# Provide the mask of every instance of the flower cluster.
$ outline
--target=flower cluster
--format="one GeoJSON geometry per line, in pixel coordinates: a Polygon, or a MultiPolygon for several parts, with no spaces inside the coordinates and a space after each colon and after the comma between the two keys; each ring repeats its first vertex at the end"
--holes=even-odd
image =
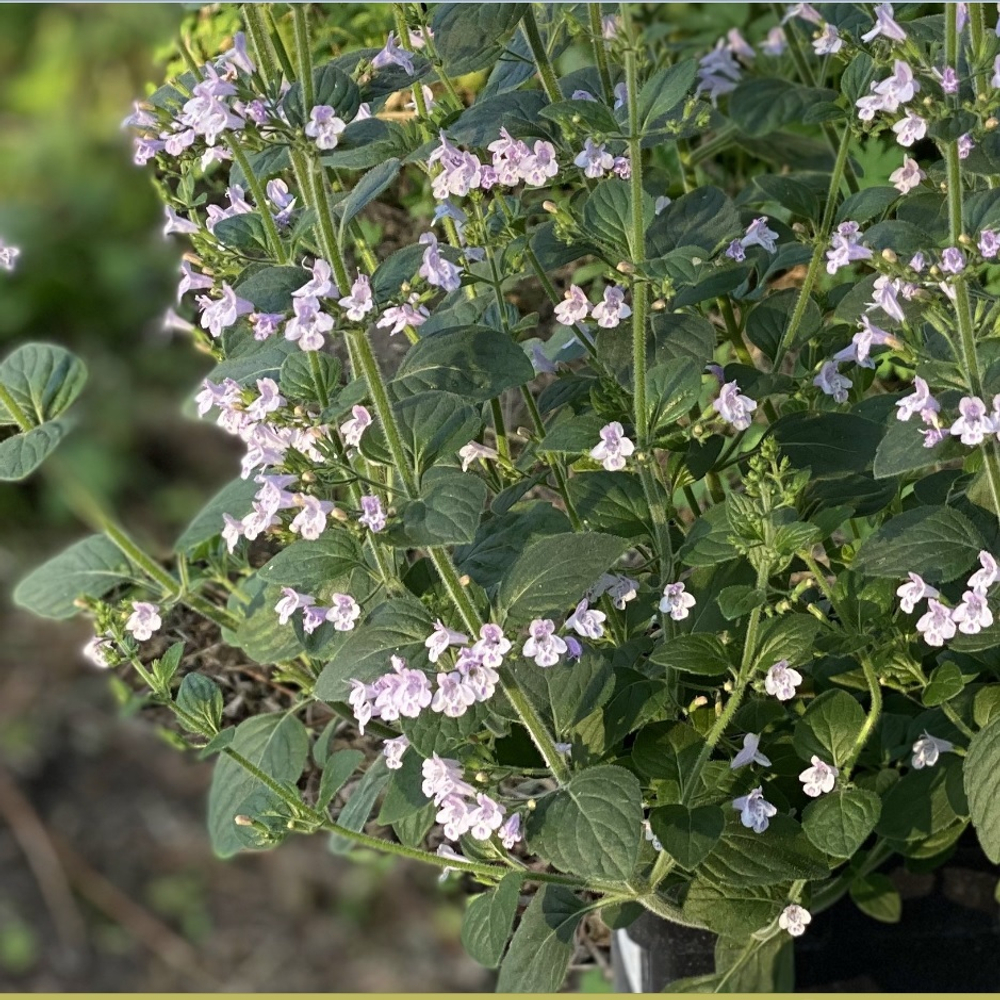
{"type": "Polygon", "coordinates": [[[332,623],[336,631],[352,631],[361,613],[361,608],[350,595],[339,593],[332,593],[328,607],[317,605],[313,595],[300,593],[289,587],[283,587],[282,594],[274,609],[278,616],[279,624],[284,625],[288,623],[294,613],[301,610],[303,630],[309,635],[325,622],[332,623]]]}

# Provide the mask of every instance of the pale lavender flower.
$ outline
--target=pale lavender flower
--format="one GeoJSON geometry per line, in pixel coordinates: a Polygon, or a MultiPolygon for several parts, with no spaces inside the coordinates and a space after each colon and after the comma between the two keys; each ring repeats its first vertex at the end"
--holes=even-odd
{"type": "Polygon", "coordinates": [[[352,407],[352,416],[339,426],[339,430],[347,447],[358,447],[364,432],[373,422],[370,412],[364,406],[356,405],[352,407]]]}
{"type": "Polygon", "coordinates": [[[786,38],[784,30],[780,26],[776,26],[770,29],[765,39],[760,46],[762,52],[767,55],[773,57],[778,57],[782,55],[787,46],[786,38]]]}
{"type": "Polygon", "coordinates": [[[448,141],[445,133],[440,132],[440,144],[428,157],[428,165],[440,164],[441,170],[432,180],[432,191],[436,199],[440,201],[445,199],[450,195],[465,197],[471,190],[480,187],[482,176],[482,164],[474,154],[460,150],[448,141]]]}
{"type": "Polygon", "coordinates": [[[821,32],[813,41],[812,44],[816,55],[830,55],[835,54],[840,51],[843,46],[843,39],[840,37],[838,29],[833,24],[825,23],[821,32]]]}
{"type": "Polygon", "coordinates": [[[370,494],[360,497],[362,513],[358,520],[361,525],[376,533],[382,531],[386,526],[386,518],[380,499],[377,495],[370,494]]]}
{"type": "Polygon", "coordinates": [[[749,764],[759,764],[765,767],[771,767],[771,760],[759,751],[760,735],[749,733],[743,739],[743,747],[731,761],[730,767],[733,771],[749,764]]]}
{"type": "Polygon", "coordinates": [[[309,121],[305,127],[305,135],[314,139],[318,150],[331,150],[336,148],[339,143],[339,137],[346,128],[346,123],[336,115],[335,109],[328,105],[319,105],[312,108],[310,112],[309,121]]]}
{"type": "Polygon", "coordinates": [[[375,682],[375,707],[384,721],[394,721],[400,717],[416,718],[422,710],[430,705],[433,695],[430,683],[427,677],[422,671],[408,668],[404,659],[394,655],[389,658],[394,672],[382,676],[375,682]]]}
{"type": "Polygon", "coordinates": [[[246,315],[253,311],[253,304],[239,297],[227,283],[223,283],[221,297],[215,301],[203,296],[198,296],[198,301],[203,309],[199,325],[208,330],[213,338],[221,337],[223,331],[236,323],[240,316],[246,315]]]}
{"type": "MultiPolygon", "coordinates": [[[[995,88],[1000,87],[1000,55],[996,55],[993,68],[994,72],[990,82],[991,86],[995,88]]],[[[998,37],[1000,37],[1000,22],[998,22],[998,37]]]]}
{"type": "Polygon", "coordinates": [[[258,501],[253,501],[251,510],[241,521],[244,536],[247,540],[252,541],[269,528],[280,523],[280,519],[258,501]]]}
{"type": "Polygon", "coordinates": [[[412,54],[400,46],[396,39],[394,32],[390,31],[384,48],[372,58],[371,66],[374,70],[393,65],[399,66],[410,76],[415,75],[415,71],[412,54]]]}
{"type": "Polygon", "coordinates": [[[424,643],[428,651],[428,659],[435,664],[448,647],[454,645],[465,645],[468,641],[468,636],[464,634],[448,628],[439,619],[434,622],[434,630],[424,643]]]}
{"type": "Polygon", "coordinates": [[[484,702],[493,697],[499,680],[499,674],[496,670],[483,664],[476,653],[472,649],[466,648],[459,652],[456,662],[456,669],[462,674],[466,687],[471,690],[476,701],[484,702]]]}
{"type": "Polygon", "coordinates": [[[726,39],[730,51],[739,58],[747,62],[751,62],[756,58],[756,53],[752,46],[748,43],[739,30],[740,29],[734,27],[727,32],[726,39]]]}
{"type": "Polygon", "coordinates": [[[882,97],[882,110],[892,113],[896,111],[900,105],[910,102],[921,89],[919,82],[915,79],[912,68],[905,61],[896,59],[894,63],[894,72],[884,80],[872,86],[872,91],[882,97]]]}
{"type": "Polygon", "coordinates": [[[988,229],[984,229],[980,234],[978,242],[978,247],[982,256],[987,259],[995,258],[1000,250],[1000,239],[995,231],[988,229]]]}
{"type": "Polygon", "coordinates": [[[956,624],[952,618],[950,610],[934,598],[928,600],[928,611],[916,622],[916,627],[928,645],[938,647],[943,646],[946,640],[953,638],[956,632],[956,624]]]}
{"type": "Polygon", "coordinates": [[[161,628],[162,622],[157,605],[149,602],[132,601],[133,612],[125,623],[125,629],[132,634],[137,641],[145,641],[151,638],[152,634],[161,628]]]}
{"type": "Polygon", "coordinates": [[[901,194],[906,194],[915,188],[919,186],[920,182],[926,178],[926,174],[919,166],[917,161],[904,154],[903,165],[891,173],[889,179],[901,194]]]}
{"type": "Polygon", "coordinates": [[[476,797],[477,805],[469,817],[470,823],[469,831],[473,837],[479,840],[487,840],[502,826],[505,809],[483,793],[477,793],[476,797]]]}
{"type": "Polygon", "coordinates": [[[954,744],[947,740],[932,736],[925,731],[913,745],[912,750],[911,766],[916,769],[935,766],[941,753],[946,753],[954,750],[954,744]]]}
{"type": "Polygon", "coordinates": [[[529,636],[522,649],[522,655],[535,660],[536,664],[541,667],[550,667],[557,663],[559,659],[567,650],[567,645],[564,640],[555,634],[555,623],[550,619],[534,619],[529,626],[529,636]]]}
{"type": "MultiPolygon", "coordinates": [[[[177,289],[177,301],[179,302],[186,293],[193,290],[201,290],[213,288],[213,279],[194,270],[189,261],[183,260],[181,266],[182,276],[177,289]]],[[[2,240],[0,240],[0,265],[2,265],[3,257],[2,240]]]]}
{"type": "Polygon", "coordinates": [[[675,582],[666,586],[657,608],[663,613],[668,614],[675,621],[682,621],[688,617],[691,609],[697,604],[693,595],[686,592],[685,582],[675,582]]]}
{"type": "Polygon", "coordinates": [[[285,319],[284,314],[278,313],[261,313],[253,312],[249,317],[253,330],[254,338],[260,341],[265,340],[277,333],[285,319]]]}
{"type": "Polygon", "coordinates": [[[437,688],[430,706],[433,711],[443,714],[451,718],[458,718],[465,714],[468,708],[476,702],[475,694],[471,687],[465,681],[464,675],[456,670],[451,672],[442,672],[437,675],[437,688]]]}
{"type": "Polygon", "coordinates": [[[744,248],[756,245],[760,246],[769,253],[777,253],[776,240],[779,235],[768,227],[766,217],[760,217],[753,220],[747,229],[745,234],[740,241],[744,248]]]}
{"type": "Polygon", "coordinates": [[[567,649],[567,659],[574,662],[579,660],[583,654],[583,648],[579,642],[574,636],[570,635],[565,637],[567,649]]]}
{"type": "Polygon", "coordinates": [[[257,379],[258,398],[249,405],[246,412],[251,419],[257,421],[265,420],[268,414],[272,413],[284,406],[286,402],[285,398],[280,394],[278,384],[271,378],[257,379]]]}
{"type": "Polygon", "coordinates": [[[909,147],[926,135],[927,129],[927,120],[912,112],[907,112],[906,116],[898,121],[892,127],[892,131],[897,135],[897,143],[905,147],[909,147]]]}
{"type": "Polygon", "coordinates": [[[480,630],[480,638],[472,647],[474,652],[485,666],[495,669],[501,665],[503,658],[512,648],[512,644],[505,636],[501,627],[493,623],[485,623],[480,630]]]}
{"type": "Polygon", "coordinates": [[[367,275],[359,273],[351,288],[350,294],[340,299],[338,304],[347,310],[347,316],[351,321],[358,322],[362,320],[365,315],[374,309],[374,303],[369,279],[367,275]]]}
{"type": "Polygon", "coordinates": [[[738,384],[735,380],[722,385],[719,396],[713,403],[713,408],[724,421],[732,425],[738,430],[746,430],[752,422],[752,413],[757,407],[756,401],[741,394],[738,384]]]}
{"type": "Polygon", "coordinates": [[[461,465],[462,471],[467,471],[470,465],[475,461],[480,460],[495,460],[499,457],[497,451],[489,447],[474,441],[471,441],[460,449],[458,454],[461,459],[461,465]]]}
{"type": "Polygon", "coordinates": [[[874,283],[873,298],[868,305],[869,311],[874,308],[880,308],[891,318],[900,322],[904,321],[905,317],[897,296],[902,292],[902,282],[898,279],[892,279],[887,275],[880,275],[874,283]]]}
{"type": "Polygon", "coordinates": [[[957,140],[957,149],[959,159],[966,159],[975,147],[974,141],[968,132],[959,136],[957,140]]]}
{"type": "Polygon", "coordinates": [[[274,216],[275,222],[281,226],[287,225],[295,208],[297,198],[290,193],[287,183],[280,179],[271,179],[266,186],[266,192],[268,200],[278,210],[274,216]]]}
{"type": "Polygon", "coordinates": [[[895,21],[892,3],[882,3],[875,7],[876,20],[872,29],[860,36],[864,42],[869,42],[880,35],[890,40],[900,42],[906,40],[907,35],[904,29],[895,21]]]}
{"type": "Polygon", "coordinates": [[[921,413],[925,411],[938,412],[941,404],[930,394],[928,383],[918,375],[914,377],[914,391],[896,402],[897,411],[897,419],[905,422],[909,420],[914,413],[921,413]]]}
{"type": "Polygon", "coordinates": [[[90,661],[93,665],[106,670],[112,665],[109,656],[114,650],[114,644],[105,636],[98,636],[94,635],[85,645],[82,649],[83,656],[90,661]]]}
{"type": "Polygon", "coordinates": [[[15,261],[21,252],[19,248],[6,244],[4,240],[0,237],[0,268],[8,272],[12,272],[15,267],[15,261]]]}
{"type": "Polygon", "coordinates": [[[775,697],[780,701],[786,701],[795,697],[797,688],[803,681],[802,675],[796,670],[790,667],[787,660],[782,659],[769,668],[766,674],[764,684],[766,693],[775,697]]]}
{"type": "Polygon", "coordinates": [[[397,770],[401,768],[403,755],[410,744],[408,739],[404,734],[400,736],[385,740],[383,744],[383,754],[385,759],[386,767],[391,770],[397,770]]]}
{"type": "Polygon", "coordinates": [[[847,221],[840,224],[835,232],[831,236],[831,249],[826,252],[827,263],[826,267],[828,274],[835,274],[840,268],[844,267],[857,260],[866,260],[872,258],[872,250],[862,245],[858,242],[862,235],[858,223],[851,221],[847,221]]]}
{"type": "MultiPolygon", "coordinates": [[[[433,91],[430,87],[425,84],[420,84],[420,91],[423,98],[425,111],[429,112],[437,106],[433,91]]],[[[366,104],[359,107],[359,111],[355,118],[357,120],[371,117],[370,105],[366,104]],[[362,114],[361,110],[362,106],[366,109],[366,113],[362,114]]],[[[417,99],[413,99],[407,102],[405,106],[408,110],[419,111],[416,100],[417,99]]]]}
{"type": "Polygon", "coordinates": [[[297,342],[302,350],[320,351],[325,342],[325,334],[332,330],[334,322],[332,317],[323,312],[318,298],[310,297],[293,298],[294,317],[286,323],[284,330],[284,338],[291,342],[297,342]]]}
{"type": "Polygon", "coordinates": [[[745,260],[746,254],[741,240],[737,238],[731,241],[726,250],[724,255],[737,262],[741,262],[745,260]]]}
{"type": "Polygon", "coordinates": [[[589,91],[582,89],[577,89],[572,92],[571,97],[572,100],[580,100],[592,102],[597,102],[597,97],[589,91]]]}
{"type": "Polygon", "coordinates": [[[578,635],[592,639],[598,639],[602,637],[605,631],[603,623],[607,617],[605,613],[598,610],[589,608],[588,602],[585,598],[576,607],[573,613],[565,622],[565,627],[574,629],[578,635]]]}
{"type": "Polygon", "coordinates": [[[965,269],[966,263],[964,255],[960,249],[956,247],[948,247],[943,250],[941,255],[940,270],[946,273],[959,274],[965,269]]]}
{"type": "Polygon", "coordinates": [[[622,81],[615,85],[613,89],[613,110],[618,110],[626,106],[628,97],[626,82],[622,81]]]}
{"type": "Polygon", "coordinates": [[[293,298],[301,298],[316,299],[328,297],[335,297],[340,293],[332,276],[332,267],[327,261],[318,257],[311,268],[306,268],[311,274],[310,280],[304,285],[292,292],[293,298]]]}
{"type": "Polygon", "coordinates": [[[985,595],[990,587],[1000,579],[1000,567],[994,557],[986,549],[979,552],[980,569],[974,572],[967,582],[967,586],[975,592],[985,595]]]}
{"type": "Polygon", "coordinates": [[[455,841],[469,831],[472,823],[471,817],[474,810],[468,803],[457,795],[449,795],[442,800],[438,811],[435,817],[436,822],[442,824],[445,837],[455,841]]]}
{"type": "Polygon", "coordinates": [[[222,513],[224,525],[221,536],[226,544],[229,554],[233,553],[238,542],[243,537],[244,531],[243,522],[226,513],[222,513]]]}
{"type": "Polygon", "coordinates": [[[902,584],[895,592],[899,596],[901,609],[908,614],[913,612],[917,603],[927,598],[935,598],[939,596],[939,592],[924,581],[919,574],[908,572],[909,582],[902,584]]]}
{"type": "Polygon", "coordinates": [[[625,290],[617,285],[610,285],[604,289],[602,301],[593,307],[592,316],[597,322],[599,327],[609,329],[617,327],[624,320],[631,316],[632,312],[629,306],[624,302],[625,290]]]}
{"type": "Polygon", "coordinates": [[[361,609],[357,602],[349,595],[334,592],[331,596],[331,604],[325,613],[325,620],[333,624],[336,631],[352,631],[355,624],[361,613],[361,609]]]}
{"type": "Polygon", "coordinates": [[[796,904],[790,904],[783,909],[778,919],[779,928],[787,931],[791,937],[799,937],[803,935],[812,918],[808,910],[796,904]]]}
{"type": "Polygon", "coordinates": [[[605,41],[613,40],[618,35],[620,28],[620,19],[618,15],[609,14],[611,15],[603,15],[601,19],[602,36],[605,41]]]}
{"type": "Polygon", "coordinates": [[[635,449],[634,443],[625,435],[623,426],[618,421],[613,421],[602,428],[600,432],[601,441],[589,453],[591,457],[600,462],[607,471],[615,471],[623,469],[626,464],[626,459],[634,453],[635,449]]]}
{"type": "Polygon", "coordinates": [[[532,148],[532,152],[524,157],[519,165],[519,173],[527,185],[534,187],[539,187],[544,185],[552,178],[558,175],[559,167],[554,146],[549,142],[542,140],[537,140],[532,148]]]}
{"type": "Polygon", "coordinates": [[[950,66],[945,66],[943,71],[933,70],[933,74],[938,80],[944,94],[951,95],[958,93],[959,87],[959,80],[956,72],[954,68],[950,66]]]}
{"type": "Polygon", "coordinates": [[[564,299],[555,307],[555,316],[559,323],[568,326],[572,326],[586,319],[590,310],[590,304],[584,292],[579,286],[571,285],[569,289],[564,292],[564,299]]]}
{"type": "Polygon", "coordinates": [[[463,780],[463,769],[457,760],[439,757],[438,753],[433,753],[431,757],[422,762],[422,772],[423,780],[421,788],[424,795],[439,805],[447,795],[472,796],[477,793],[472,786],[463,780]]]}
{"type": "Polygon", "coordinates": [[[815,25],[821,25],[825,22],[822,16],[810,3],[796,3],[787,7],[780,23],[784,24],[794,17],[799,18],[815,25]]]}
{"type": "Polygon", "coordinates": [[[961,415],[950,427],[950,435],[959,437],[962,443],[968,446],[976,446],[982,443],[987,435],[996,432],[997,428],[993,418],[987,414],[986,406],[980,398],[973,396],[966,396],[959,401],[959,411],[961,415]]]}
{"type": "Polygon", "coordinates": [[[612,172],[621,179],[627,180],[631,178],[631,161],[628,156],[621,155],[613,157],[612,172]]]}
{"type": "Polygon", "coordinates": [[[622,574],[615,574],[610,577],[611,581],[606,591],[614,607],[619,610],[624,610],[627,603],[636,598],[639,582],[622,574]]]}
{"type": "Polygon", "coordinates": [[[521,826],[521,818],[519,813],[511,814],[498,831],[503,846],[507,851],[512,850],[516,843],[522,841],[521,826]]]}
{"type": "Polygon", "coordinates": [[[430,285],[441,288],[448,292],[456,291],[461,286],[461,270],[441,255],[437,239],[432,233],[425,233],[420,237],[419,242],[427,245],[418,274],[426,280],[430,285]]]}
{"type": "Polygon", "coordinates": [[[883,98],[877,95],[869,94],[857,99],[855,103],[858,110],[858,118],[862,121],[870,121],[874,120],[876,113],[883,109],[883,98]]]}
{"type": "Polygon", "coordinates": [[[838,362],[833,359],[823,364],[818,375],[813,380],[813,385],[819,387],[824,394],[832,396],[836,403],[842,404],[847,401],[849,389],[853,386],[853,382],[848,378],[840,373],[838,362]]]}
{"type": "Polygon", "coordinates": [[[348,699],[358,726],[360,734],[364,736],[364,729],[373,716],[373,688],[355,679],[351,679],[352,689],[348,699]]]}
{"type": "Polygon", "coordinates": [[[614,167],[614,157],[606,151],[604,144],[597,145],[589,136],[585,141],[583,150],[574,158],[574,164],[584,170],[585,176],[592,178],[599,178],[614,167]]]}
{"type": "Polygon", "coordinates": [[[839,769],[822,761],[818,756],[814,755],[811,758],[811,766],[799,773],[799,779],[803,784],[803,791],[807,796],[815,798],[825,793],[831,792],[835,786],[836,780],[839,775],[839,769]]]}
{"type": "Polygon", "coordinates": [[[850,345],[833,355],[833,360],[838,362],[849,361],[856,362],[859,366],[871,369],[875,368],[875,364],[871,359],[871,347],[876,346],[882,346],[896,343],[894,339],[890,334],[873,324],[866,316],[861,316],[861,323],[862,329],[854,334],[850,345]]]}
{"type": "Polygon", "coordinates": [[[296,501],[302,509],[291,522],[289,526],[290,531],[301,534],[303,539],[316,540],[326,528],[328,515],[334,508],[334,504],[306,494],[296,494],[296,501]]]}
{"type": "Polygon", "coordinates": [[[699,60],[697,74],[699,82],[695,92],[696,96],[706,92],[713,105],[717,105],[718,98],[734,90],[742,77],[741,67],[734,57],[725,39],[719,39],[714,48],[699,60]]]}
{"type": "Polygon", "coordinates": [[[654,202],[654,214],[658,216],[672,203],[672,199],[667,196],[657,196],[654,202]]]}
{"type": "Polygon", "coordinates": [[[963,595],[962,602],[952,610],[952,618],[958,625],[959,631],[965,634],[974,635],[993,624],[994,617],[988,605],[986,594],[978,590],[968,590],[963,595]]]}
{"type": "Polygon", "coordinates": [[[303,631],[307,634],[312,634],[327,620],[326,616],[329,609],[318,605],[314,605],[303,609],[302,620],[303,631]]]}
{"type": "Polygon", "coordinates": [[[740,819],[743,826],[759,834],[764,832],[767,828],[770,820],[777,812],[777,808],[763,798],[762,787],[758,786],[747,795],[734,799],[732,806],[741,813],[740,819]]]}
{"type": "Polygon", "coordinates": [[[419,301],[419,296],[413,292],[407,302],[397,306],[393,306],[386,309],[376,323],[378,328],[390,328],[390,335],[395,335],[402,332],[408,327],[416,328],[422,325],[429,316],[429,312],[419,301]]]}
{"type": "Polygon", "coordinates": [[[279,625],[286,625],[297,610],[311,606],[315,603],[315,599],[312,595],[300,593],[290,587],[282,587],[281,592],[282,596],[274,606],[274,610],[278,616],[279,625]]]}

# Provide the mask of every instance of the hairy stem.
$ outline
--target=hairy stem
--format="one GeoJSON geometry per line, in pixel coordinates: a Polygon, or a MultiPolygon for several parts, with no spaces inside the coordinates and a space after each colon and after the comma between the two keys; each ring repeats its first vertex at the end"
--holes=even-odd
{"type": "Polygon", "coordinates": [[[601,8],[600,3],[587,3],[592,40],[592,46],[601,82],[604,100],[610,103],[613,93],[613,89],[608,64],[607,54],[604,41],[601,8]]]}
{"type": "Polygon", "coordinates": [[[303,120],[307,121],[314,104],[314,88],[307,8],[305,4],[293,4],[292,8],[295,34],[296,60],[297,59],[302,102],[303,120]]]}
{"type": "Polygon", "coordinates": [[[252,194],[265,231],[269,248],[278,264],[283,265],[288,262],[288,254],[282,242],[273,218],[267,207],[267,198],[258,178],[252,169],[240,142],[232,132],[226,134],[227,143],[246,180],[252,194]]]}
{"type": "Polygon", "coordinates": [[[528,4],[522,19],[522,25],[537,68],[538,73],[547,96],[553,104],[563,99],[558,84],[557,78],[541,37],[535,16],[533,4],[528,4]]]}
{"type": "Polygon", "coordinates": [[[280,79],[280,70],[263,13],[264,4],[244,3],[241,7],[242,18],[254,52],[255,63],[265,85],[269,87],[280,79]]]}

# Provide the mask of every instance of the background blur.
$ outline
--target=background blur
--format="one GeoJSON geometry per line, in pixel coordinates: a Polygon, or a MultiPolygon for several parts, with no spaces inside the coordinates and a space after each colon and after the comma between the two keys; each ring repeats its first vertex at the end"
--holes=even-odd
{"type": "MultiPolygon", "coordinates": [[[[462,898],[458,885],[439,886],[433,870],[330,857],[322,838],[292,840],[278,851],[220,862],[212,856],[204,830],[204,801],[211,770],[162,743],[145,721],[121,719],[106,678],[87,666],[78,653],[88,634],[83,623],[48,624],[11,609],[8,594],[23,573],[85,533],[42,473],[23,486],[0,485],[0,910],[0,991],[403,991],[490,990],[493,977],[465,957],[457,940],[462,898]]],[[[231,479],[239,462],[225,434],[182,419],[179,405],[210,365],[162,331],[162,317],[173,296],[182,245],[162,239],[160,212],[148,172],[135,167],[119,123],[174,54],[171,42],[191,8],[162,5],[24,5],[0,3],[0,234],[23,250],[17,273],[0,281],[0,356],[27,340],[51,340],[80,353],[90,368],[90,382],[77,409],[82,423],[59,451],[145,542],[163,549],[218,486],[231,479]]],[[[384,13],[346,4],[330,11],[345,31],[378,34],[384,13]]]]}

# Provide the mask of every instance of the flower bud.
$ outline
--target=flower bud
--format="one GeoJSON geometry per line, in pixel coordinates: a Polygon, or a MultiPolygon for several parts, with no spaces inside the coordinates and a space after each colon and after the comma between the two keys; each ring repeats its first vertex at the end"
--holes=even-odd
{"type": "Polygon", "coordinates": [[[306,470],[301,474],[300,478],[302,482],[307,483],[312,483],[316,481],[315,473],[311,470],[306,470]]]}
{"type": "Polygon", "coordinates": [[[471,582],[471,578],[468,574],[464,574],[459,577],[459,581],[462,587],[468,587],[471,582]]]}
{"type": "Polygon", "coordinates": [[[329,513],[330,517],[341,522],[348,522],[350,518],[346,511],[338,507],[334,507],[329,513]]]}
{"type": "Polygon", "coordinates": [[[807,231],[805,225],[799,222],[794,222],[791,228],[793,232],[800,235],[804,235],[807,231]]]}
{"type": "Polygon", "coordinates": [[[254,822],[252,818],[245,815],[239,814],[234,817],[234,824],[243,827],[250,827],[254,825],[254,822]]]}
{"type": "Polygon", "coordinates": [[[479,783],[484,784],[489,781],[489,777],[484,771],[479,771],[475,777],[475,781],[479,783]]]}
{"type": "Polygon", "coordinates": [[[991,116],[984,122],[984,126],[985,130],[990,131],[995,130],[1000,123],[1000,120],[993,116],[991,116]]]}
{"type": "Polygon", "coordinates": [[[890,248],[886,248],[882,250],[881,255],[882,259],[890,263],[894,264],[898,262],[898,255],[890,248]]]}
{"type": "Polygon", "coordinates": [[[529,799],[526,805],[528,811],[534,811],[537,807],[537,802],[533,799],[529,799]]]}
{"type": "Polygon", "coordinates": [[[934,278],[941,278],[941,272],[938,266],[936,265],[932,265],[929,271],[930,276],[934,278]]]}
{"type": "Polygon", "coordinates": [[[958,238],[958,243],[966,246],[970,246],[973,242],[969,235],[962,233],[958,238]]]}
{"type": "Polygon", "coordinates": [[[934,99],[929,95],[924,98],[922,102],[924,107],[928,108],[932,107],[934,103],[934,99]]]}
{"type": "Polygon", "coordinates": [[[658,298],[651,303],[651,309],[654,311],[663,311],[666,307],[666,302],[663,298],[658,298]]]}
{"type": "Polygon", "coordinates": [[[617,264],[616,269],[619,273],[630,275],[635,273],[635,265],[628,261],[622,261],[617,264]]]}
{"type": "Polygon", "coordinates": [[[558,206],[552,200],[545,200],[542,205],[544,211],[550,214],[558,214],[559,212],[558,206]]]}
{"type": "Polygon", "coordinates": [[[300,404],[294,408],[293,413],[294,416],[300,418],[305,417],[307,414],[306,408],[300,404]]]}

